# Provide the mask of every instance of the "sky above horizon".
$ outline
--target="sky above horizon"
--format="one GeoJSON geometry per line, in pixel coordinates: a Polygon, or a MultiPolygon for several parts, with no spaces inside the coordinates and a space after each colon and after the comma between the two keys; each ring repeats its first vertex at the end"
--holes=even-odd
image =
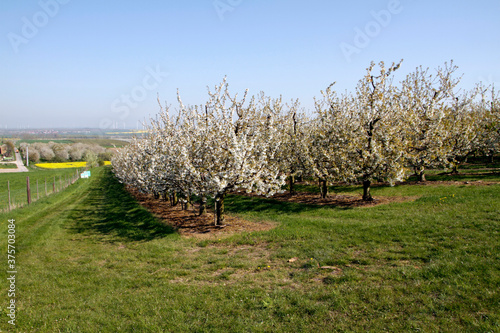
{"type": "Polygon", "coordinates": [[[306,112],[313,113],[315,97],[335,80],[338,92],[353,91],[358,80],[362,78],[371,61],[391,63],[405,59],[396,76],[398,81],[419,66],[433,70],[453,60],[462,78],[460,88],[470,89],[480,82],[498,85],[500,81],[500,0],[463,1],[391,0],[330,1],[264,0],[118,1],[41,0],[37,1],[2,0],[0,7],[0,128],[92,127],[106,130],[114,128],[137,128],[141,122],[155,116],[159,110],[157,99],[175,109],[177,105],[176,93],[178,88],[185,104],[203,104],[207,99],[207,86],[214,87],[226,76],[232,93],[242,93],[248,88],[251,95],[263,92],[272,97],[283,96],[284,102],[299,98],[306,112]]]}

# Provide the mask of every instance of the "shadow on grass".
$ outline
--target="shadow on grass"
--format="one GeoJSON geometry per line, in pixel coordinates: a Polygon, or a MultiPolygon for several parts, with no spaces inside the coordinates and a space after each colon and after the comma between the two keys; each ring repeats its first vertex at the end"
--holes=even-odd
{"type": "MultiPolygon", "coordinates": [[[[352,193],[361,195],[363,190],[361,185],[353,185],[349,184],[341,185],[335,184],[337,185],[328,185],[328,192],[330,195],[338,193],[352,193]]],[[[295,187],[296,191],[300,192],[304,192],[315,193],[320,197],[320,189],[318,185],[308,184],[310,185],[300,184],[296,184],[295,187]]]]}
{"type": "MultiPolygon", "coordinates": [[[[494,172],[483,172],[479,173],[471,172],[464,172],[456,174],[450,174],[442,173],[436,174],[431,171],[426,176],[427,184],[432,184],[432,182],[447,181],[451,182],[454,181],[496,181],[500,180],[500,172],[492,171],[494,172]]],[[[329,194],[342,193],[362,194],[364,188],[359,184],[336,184],[328,186],[329,194]]],[[[300,191],[312,193],[317,193],[319,197],[320,189],[317,184],[295,184],[296,191],[300,191]]],[[[414,175],[411,175],[404,181],[394,186],[409,185],[418,181],[418,177],[414,175]]],[[[376,188],[391,187],[387,182],[373,182],[372,189],[376,188]]]]}
{"type": "Polygon", "coordinates": [[[468,173],[450,174],[446,174],[430,175],[426,176],[428,181],[468,181],[481,180],[485,181],[490,180],[498,180],[500,177],[500,173],[491,172],[489,173],[483,173],[479,174],[475,173],[468,173]]]}
{"type": "Polygon", "coordinates": [[[225,211],[233,213],[258,212],[265,212],[269,214],[293,214],[311,211],[324,208],[344,210],[352,208],[348,207],[342,207],[334,205],[318,205],[281,201],[270,198],[252,197],[241,195],[228,195],[225,201],[225,211]]]}
{"type": "Polygon", "coordinates": [[[71,229],[77,233],[88,233],[101,235],[103,240],[114,242],[117,241],[148,241],[159,238],[162,238],[170,234],[174,234],[175,230],[170,226],[164,224],[156,218],[133,198],[116,179],[109,168],[104,168],[101,170],[94,172],[93,176],[99,179],[93,179],[88,194],[83,200],[71,213],[69,218],[74,221],[71,229]]]}

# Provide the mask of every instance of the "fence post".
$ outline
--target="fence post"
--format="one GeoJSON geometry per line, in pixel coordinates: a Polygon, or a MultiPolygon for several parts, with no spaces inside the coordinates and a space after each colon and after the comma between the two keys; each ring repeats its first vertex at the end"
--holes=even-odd
{"type": "Polygon", "coordinates": [[[47,179],[45,176],[45,196],[47,196],[47,179]]]}
{"type": "Polygon", "coordinates": [[[39,200],[39,181],[37,178],[37,200],[39,200]]]}
{"type": "Polygon", "coordinates": [[[55,175],[53,178],[53,192],[54,194],[56,189],[55,182],[55,175]]]}
{"type": "Polygon", "coordinates": [[[10,213],[11,210],[11,197],[10,186],[10,182],[8,179],[7,183],[8,187],[8,209],[10,213]]]}
{"type": "Polygon", "coordinates": [[[31,203],[31,197],[30,180],[28,175],[27,180],[27,202],[29,206],[31,203]]]}

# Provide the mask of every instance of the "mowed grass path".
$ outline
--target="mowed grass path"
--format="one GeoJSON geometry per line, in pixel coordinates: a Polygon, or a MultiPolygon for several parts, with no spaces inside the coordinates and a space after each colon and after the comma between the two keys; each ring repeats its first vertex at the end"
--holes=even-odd
{"type": "MultiPolygon", "coordinates": [[[[496,332],[500,330],[500,186],[406,186],[373,188],[374,196],[395,195],[418,197],[415,201],[365,208],[318,207],[230,195],[227,201],[227,211],[246,219],[278,222],[277,228],[267,231],[201,240],[183,238],[139,206],[112,176],[108,167],[94,170],[90,179],[80,180],[65,191],[43,199],[31,206],[0,215],[0,243],[6,268],[7,219],[16,218],[17,279],[16,283],[17,325],[13,331],[6,316],[7,294],[6,269],[0,270],[0,284],[2,284],[0,328],[4,331],[35,332],[371,332],[392,331],[496,332]]],[[[331,188],[340,192],[359,192],[359,187],[331,188]]]]}

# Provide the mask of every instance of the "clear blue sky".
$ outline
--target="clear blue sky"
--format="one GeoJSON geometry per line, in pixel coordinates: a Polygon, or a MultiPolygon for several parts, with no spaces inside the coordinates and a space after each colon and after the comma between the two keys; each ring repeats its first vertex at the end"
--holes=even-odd
{"type": "Polygon", "coordinates": [[[403,76],[420,65],[433,69],[453,59],[463,77],[462,87],[468,89],[481,80],[486,83],[500,83],[500,0],[459,1],[396,0],[346,1],[318,0],[305,1],[289,0],[202,0],[180,1],[148,0],[141,1],[53,0],[30,1],[2,0],[0,6],[0,127],[110,127],[117,123],[119,127],[136,128],[138,122],[158,113],[157,97],[176,107],[176,91],[178,87],[186,104],[199,104],[207,100],[206,87],[216,85],[227,75],[232,92],[242,92],[248,87],[252,95],[262,91],[271,96],[283,95],[285,100],[299,98],[306,110],[312,110],[314,96],[319,97],[320,91],[336,80],[338,91],[352,90],[371,61],[404,61],[399,73],[403,76]]]}

